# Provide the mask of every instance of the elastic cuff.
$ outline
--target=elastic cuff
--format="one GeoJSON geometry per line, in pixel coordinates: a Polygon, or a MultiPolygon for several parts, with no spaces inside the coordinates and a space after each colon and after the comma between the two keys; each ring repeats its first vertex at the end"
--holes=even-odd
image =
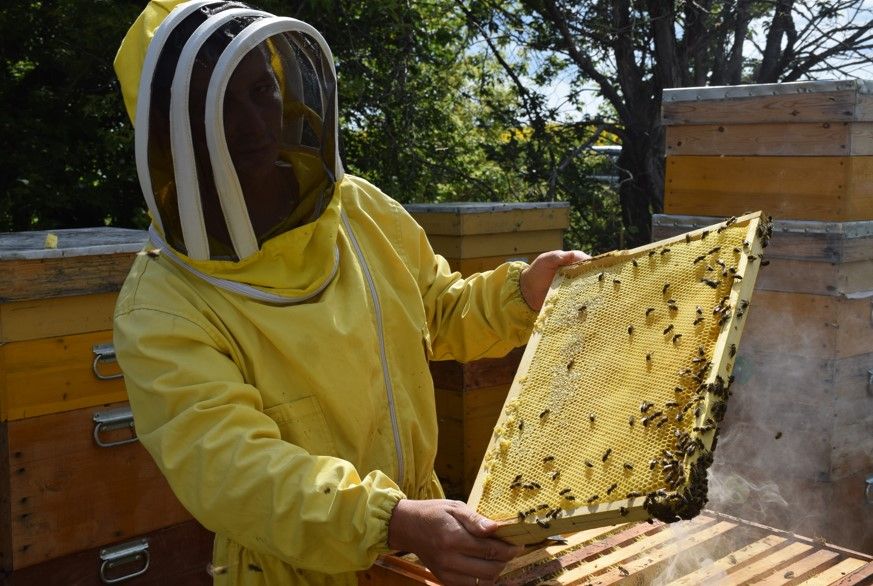
{"type": "Polygon", "coordinates": [[[508,263],[509,267],[506,282],[508,296],[507,301],[514,304],[522,306],[523,310],[522,318],[527,318],[532,326],[538,314],[537,310],[532,309],[525,299],[522,293],[520,283],[521,273],[529,266],[528,263],[521,261],[512,261],[508,263]]]}

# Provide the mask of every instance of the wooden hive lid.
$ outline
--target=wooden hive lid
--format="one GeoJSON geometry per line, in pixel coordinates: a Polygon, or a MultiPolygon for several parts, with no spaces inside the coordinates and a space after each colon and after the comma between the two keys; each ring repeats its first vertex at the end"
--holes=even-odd
{"type": "Polygon", "coordinates": [[[512,203],[490,202],[449,202],[432,204],[408,204],[403,206],[425,230],[430,235],[463,236],[468,235],[550,230],[565,230],[569,225],[569,204],[565,202],[524,202],[512,203]]]}
{"type": "Polygon", "coordinates": [[[829,80],[729,86],[694,87],[664,89],[662,100],[662,120],[665,125],[700,124],[716,124],[842,122],[873,121],[873,80],[829,80]]]}

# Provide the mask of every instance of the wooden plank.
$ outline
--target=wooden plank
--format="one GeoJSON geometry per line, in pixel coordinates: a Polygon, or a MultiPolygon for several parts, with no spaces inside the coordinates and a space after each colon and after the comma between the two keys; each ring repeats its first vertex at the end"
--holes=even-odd
{"type": "MultiPolygon", "coordinates": [[[[608,569],[615,564],[624,564],[629,560],[645,552],[649,552],[658,546],[673,539],[674,535],[672,531],[662,530],[655,534],[626,545],[590,561],[583,563],[560,575],[558,581],[562,584],[572,584],[587,579],[608,569]]],[[[683,527],[692,530],[701,530],[707,526],[715,523],[715,519],[705,516],[696,518],[690,521],[683,522],[683,527]]]]}
{"type": "Polygon", "coordinates": [[[663,527],[661,523],[652,524],[644,523],[636,523],[604,539],[595,542],[556,558],[545,560],[541,563],[533,563],[526,565],[522,571],[508,575],[502,576],[499,582],[502,586],[519,586],[543,579],[544,577],[563,572],[567,568],[587,559],[600,555],[605,555],[611,551],[620,551],[624,546],[633,544],[649,535],[661,535],[663,527]]]}
{"type": "Polygon", "coordinates": [[[735,124],[760,123],[819,123],[828,122],[835,123],[852,121],[858,119],[855,115],[857,95],[855,88],[840,91],[816,92],[754,97],[704,100],[698,101],[683,100],[671,101],[665,100],[662,106],[662,121],[664,125],[694,124],[720,124],[728,120],[735,124]]]}
{"type": "Polygon", "coordinates": [[[424,566],[416,564],[395,556],[380,556],[369,569],[358,572],[357,576],[359,585],[378,586],[439,586],[439,582],[424,566]]]}
{"type": "Polygon", "coordinates": [[[450,360],[430,362],[430,370],[435,386],[439,388],[466,391],[488,386],[511,384],[513,378],[524,351],[524,346],[513,350],[502,358],[487,358],[466,363],[462,363],[450,360]]]}
{"type": "Polygon", "coordinates": [[[870,584],[873,576],[873,563],[868,563],[836,582],[833,586],[853,586],[861,584],[870,584]]]}
{"type": "Polygon", "coordinates": [[[429,240],[435,252],[446,257],[462,259],[498,256],[504,255],[509,256],[523,255],[532,252],[561,249],[563,244],[563,232],[559,230],[542,230],[528,232],[473,235],[460,237],[437,235],[429,236],[429,240]]]}
{"type": "Polygon", "coordinates": [[[423,227],[429,236],[440,235],[465,236],[469,235],[565,229],[569,226],[569,205],[564,203],[539,202],[521,204],[484,203],[480,204],[434,204],[419,206],[414,204],[406,206],[415,220],[423,227]],[[449,211],[438,211],[447,208],[449,211]]]}
{"type": "Polygon", "coordinates": [[[860,123],[856,124],[851,124],[849,130],[849,138],[851,145],[849,149],[850,154],[873,154],[873,127],[867,123],[860,123]]]}
{"type": "Polygon", "coordinates": [[[858,220],[873,219],[873,157],[849,157],[847,164],[848,171],[847,180],[848,187],[846,205],[846,219],[858,220]]]}
{"type": "Polygon", "coordinates": [[[540,254],[548,250],[540,250],[520,254],[510,255],[501,255],[490,257],[485,257],[465,259],[447,258],[450,268],[461,273],[465,276],[493,269],[506,262],[515,261],[520,261],[530,263],[540,254]]]}
{"type": "Polygon", "coordinates": [[[852,192],[848,185],[857,181],[850,173],[855,160],[867,157],[853,157],[851,166],[848,157],[750,157],[672,156],[667,158],[664,211],[669,214],[689,214],[719,216],[739,215],[747,210],[763,210],[774,217],[783,219],[841,221],[873,219],[873,207],[864,195],[868,189],[852,192]],[[850,208],[847,204],[850,198],[862,198],[850,208]]]}
{"type": "Polygon", "coordinates": [[[770,123],[738,124],[726,119],[722,124],[667,126],[666,131],[666,150],[668,155],[679,156],[836,156],[873,155],[873,123],[868,122],[856,123],[849,122],[791,123],[774,124],[770,123]]]}
{"type": "Polygon", "coordinates": [[[131,253],[100,256],[88,256],[65,258],[31,259],[2,262],[3,269],[0,273],[0,302],[49,298],[73,295],[85,295],[119,291],[131,267],[136,254],[131,253]]]}
{"type": "MultiPolygon", "coordinates": [[[[94,345],[108,343],[112,340],[112,331],[99,331],[90,333],[52,338],[16,342],[0,345],[0,361],[4,366],[0,376],[0,420],[14,420],[125,400],[126,392],[122,378],[102,381],[96,377],[92,369],[95,356],[92,349],[94,345]]],[[[98,370],[104,375],[120,373],[117,363],[100,361],[98,370]]]]}
{"type": "MultiPolygon", "coordinates": [[[[212,552],[213,534],[193,520],[154,531],[144,536],[148,541],[149,568],[140,576],[122,582],[127,586],[163,586],[169,584],[183,584],[193,586],[208,586],[212,584],[212,578],[207,571],[212,552]]],[[[104,586],[98,574],[101,564],[99,553],[102,546],[59,558],[52,559],[43,563],[12,572],[3,583],[12,586],[104,586]]],[[[133,563],[105,571],[108,579],[118,578],[143,566],[133,563]]]]}
{"type": "MultiPolygon", "coordinates": [[[[676,562],[678,558],[688,556],[706,543],[710,547],[726,547],[726,541],[718,541],[724,538],[727,533],[738,526],[734,523],[723,521],[688,535],[682,535],[681,530],[674,540],[645,553],[645,555],[612,568],[597,578],[598,584],[612,584],[628,580],[636,583],[647,584],[658,582],[669,579],[662,575],[668,565],[676,562]],[[716,539],[716,543],[709,543],[716,539]]],[[[671,573],[678,570],[670,567],[671,573]]]]}
{"type": "Polygon", "coordinates": [[[870,299],[847,299],[829,296],[769,291],[757,291],[747,314],[747,332],[743,340],[744,352],[768,352],[778,348],[781,353],[812,358],[821,357],[843,358],[868,353],[873,346],[873,324],[870,299]]]}
{"type": "Polygon", "coordinates": [[[830,586],[836,583],[842,578],[863,567],[867,562],[854,558],[846,558],[836,565],[802,582],[797,586],[830,586]]]}
{"type": "Polygon", "coordinates": [[[768,574],[773,570],[782,567],[802,555],[811,550],[812,546],[799,542],[793,542],[777,551],[755,561],[738,567],[736,571],[730,575],[731,583],[738,584],[753,580],[760,579],[763,575],[768,574]]]}
{"type": "MultiPolygon", "coordinates": [[[[774,220],[773,235],[765,252],[767,259],[774,261],[778,259],[811,261],[829,263],[847,263],[873,260],[873,222],[868,221],[848,222],[837,222],[782,220],[774,220]]],[[[653,219],[653,237],[659,240],[712,224],[720,219],[710,216],[679,215],[673,214],[654,214],[653,219]]]]}
{"type": "MultiPolygon", "coordinates": [[[[827,521],[820,534],[825,536],[831,542],[858,552],[873,552],[873,526],[870,522],[869,513],[870,506],[866,501],[864,490],[871,468],[867,466],[856,466],[845,460],[845,455],[835,457],[831,472],[829,511],[827,521]]],[[[870,462],[870,453],[858,457],[863,461],[870,462]]],[[[868,434],[873,433],[873,426],[868,426],[868,434]]],[[[856,554],[852,557],[862,557],[862,554],[856,554]]],[[[870,441],[864,440],[868,445],[870,441]]]]}
{"type": "Polygon", "coordinates": [[[826,566],[832,566],[835,559],[839,557],[839,553],[825,549],[821,549],[816,551],[792,564],[777,571],[756,583],[768,586],[778,586],[811,576],[819,570],[826,566]]]}
{"type": "Polygon", "coordinates": [[[112,320],[118,292],[13,302],[0,304],[0,344],[16,341],[29,340],[112,329],[112,320]]]}
{"type": "Polygon", "coordinates": [[[735,568],[772,552],[785,542],[785,538],[775,535],[768,535],[758,540],[745,546],[719,559],[711,564],[707,565],[668,583],[668,586],[696,586],[717,578],[721,578],[735,568]]]}
{"type": "MultiPolygon", "coordinates": [[[[12,529],[12,567],[16,569],[104,544],[129,538],[190,519],[190,515],[175,498],[166,481],[149,455],[138,442],[107,448],[98,447],[93,438],[93,413],[105,410],[89,408],[4,423],[1,431],[8,433],[12,529]]],[[[128,429],[104,437],[104,441],[131,437],[128,429]]],[[[114,404],[105,409],[121,407],[126,404],[114,404]]]]}
{"type": "Polygon", "coordinates": [[[500,578],[501,583],[512,578],[511,575],[517,572],[524,572],[529,568],[561,558],[572,553],[588,542],[592,542],[597,539],[606,539],[629,528],[627,525],[618,525],[598,528],[576,532],[565,536],[565,541],[541,547],[533,546],[531,551],[520,556],[508,562],[500,578]]]}

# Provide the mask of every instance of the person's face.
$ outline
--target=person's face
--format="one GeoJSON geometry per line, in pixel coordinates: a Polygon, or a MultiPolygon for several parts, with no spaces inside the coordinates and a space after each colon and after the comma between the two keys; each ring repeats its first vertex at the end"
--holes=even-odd
{"type": "MultiPolygon", "coordinates": [[[[241,61],[230,78],[224,100],[224,125],[226,141],[237,173],[242,176],[255,176],[268,172],[279,156],[282,119],[282,100],[277,81],[263,49],[259,47],[249,52],[241,61]]],[[[196,95],[203,101],[208,87],[207,73],[196,69],[192,79],[192,97],[196,95]]],[[[207,154],[205,134],[202,119],[196,120],[192,117],[195,145],[198,156],[207,154]]]]}

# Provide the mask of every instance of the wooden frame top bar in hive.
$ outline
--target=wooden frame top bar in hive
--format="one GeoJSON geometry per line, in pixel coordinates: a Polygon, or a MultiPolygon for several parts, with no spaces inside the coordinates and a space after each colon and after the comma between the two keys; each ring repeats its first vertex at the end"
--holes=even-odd
{"type": "Polygon", "coordinates": [[[734,359],[770,225],[758,212],[628,251],[616,251],[563,270],[554,280],[506,400],[468,502],[486,517],[504,522],[497,535],[515,543],[534,543],[554,534],[654,517],[668,521],[696,516],[706,501],[706,470],[712,461],[718,422],[724,417],[734,359]]]}

